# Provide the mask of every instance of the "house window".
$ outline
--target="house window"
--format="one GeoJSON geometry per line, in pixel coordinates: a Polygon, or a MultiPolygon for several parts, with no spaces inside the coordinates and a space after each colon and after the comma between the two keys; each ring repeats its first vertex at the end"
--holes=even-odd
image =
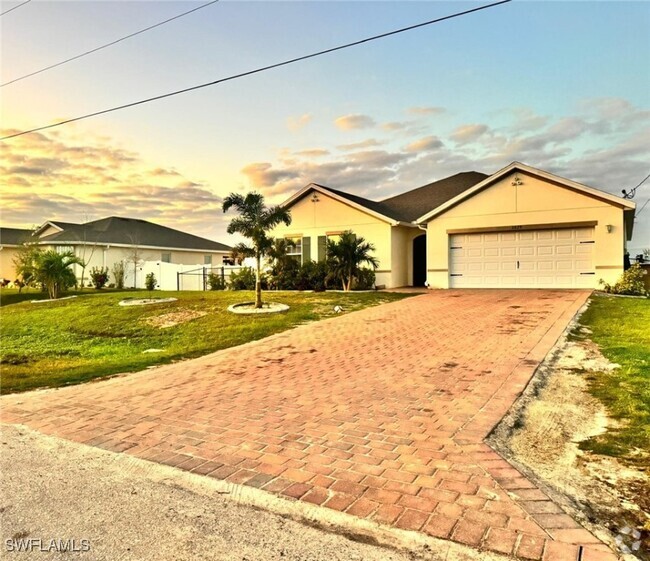
{"type": "Polygon", "coordinates": [[[70,252],[74,253],[74,246],[66,246],[60,245],[62,246],[55,246],[56,248],[56,252],[60,254],[70,252]]]}
{"type": "Polygon", "coordinates": [[[287,248],[287,255],[293,259],[300,264],[302,263],[302,256],[303,252],[302,245],[303,242],[302,237],[288,237],[287,240],[293,241],[294,245],[287,248]]]}
{"type": "Polygon", "coordinates": [[[235,259],[232,257],[228,255],[224,255],[222,258],[222,264],[225,266],[234,266],[235,264],[235,259]]]}
{"type": "Polygon", "coordinates": [[[164,252],[162,253],[161,254],[161,262],[167,263],[171,263],[171,253],[169,252],[164,252]]]}
{"type": "Polygon", "coordinates": [[[212,255],[204,255],[204,264],[207,265],[212,265],[212,255]]]}

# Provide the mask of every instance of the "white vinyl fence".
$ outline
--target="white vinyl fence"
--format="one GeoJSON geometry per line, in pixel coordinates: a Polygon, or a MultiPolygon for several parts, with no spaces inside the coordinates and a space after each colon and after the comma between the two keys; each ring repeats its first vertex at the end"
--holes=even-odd
{"type": "Polygon", "coordinates": [[[146,288],[145,281],[148,274],[153,273],[157,282],[157,290],[173,291],[178,290],[209,290],[208,277],[211,273],[221,276],[227,283],[231,274],[239,271],[244,267],[238,266],[186,265],[154,261],[147,261],[136,267],[135,282],[133,267],[128,268],[125,278],[125,287],[146,288]]]}

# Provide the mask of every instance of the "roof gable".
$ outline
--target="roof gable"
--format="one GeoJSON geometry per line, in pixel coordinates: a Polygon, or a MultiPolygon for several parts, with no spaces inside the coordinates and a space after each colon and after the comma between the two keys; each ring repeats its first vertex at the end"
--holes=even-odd
{"type": "Polygon", "coordinates": [[[628,200],[550,173],[518,162],[513,162],[480,182],[439,205],[415,220],[419,223],[427,222],[474,195],[489,187],[509,174],[520,171],[547,181],[554,184],[609,203],[627,210],[634,210],[635,204],[628,200]]]}
{"type": "Polygon", "coordinates": [[[281,206],[289,208],[308,195],[312,192],[318,192],[330,197],[342,203],[373,216],[385,222],[395,225],[400,221],[387,214],[381,204],[358,196],[317,184],[311,183],[301,189],[284,202],[281,206]]]}

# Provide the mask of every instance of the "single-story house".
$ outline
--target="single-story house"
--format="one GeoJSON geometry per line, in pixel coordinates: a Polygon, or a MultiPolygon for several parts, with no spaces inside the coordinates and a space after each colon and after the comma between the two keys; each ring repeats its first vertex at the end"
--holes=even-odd
{"type": "MultiPolygon", "coordinates": [[[[13,259],[22,244],[26,243],[63,252],[69,249],[86,262],[86,280],[91,267],[109,267],[109,274],[115,262],[124,261],[127,269],[127,286],[132,286],[134,265],[152,261],[185,265],[204,265],[219,266],[228,261],[232,248],[224,244],[144,220],[120,217],[110,217],[80,224],[55,221],[48,221],[33,231],[10,228],[0,228],[0,276],[12,280],[16,278],[13,259]]],[[[75,266],[75,274],[80,277],[82,268],[75,266]]]]}
{"type": "Polygon", "coordinates": [[[635,204],[631,201],[518,162],[514,162],[491,175],[471,171],[458,174],[380,201],[375,201],[317,184],[307,185],[282,204],[291,211],[292,224],[274,229],[273,236],[294,239],[296,257],[303,261],[325,259],[326,241],[349,229],[373,244],[379,264],[375,283],[388,287],[425,286],[432,288],[596,288],[600,279],[612,283],[623,273],[626,242],[632,235],[635,204]]]}

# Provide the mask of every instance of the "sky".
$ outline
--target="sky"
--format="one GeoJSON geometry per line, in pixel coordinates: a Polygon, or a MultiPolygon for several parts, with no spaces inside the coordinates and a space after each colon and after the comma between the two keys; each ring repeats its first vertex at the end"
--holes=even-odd
{"type": "MultiPolygon", "coordinates": [[[[114,215],[142,218],[227,243],[233,242],[225,232],[230,217],[221,212],[222,198],[232,192],[260,191],[275,205],[311,181],[378,200],[466,170],[492,173],[516,160],[617,195],[636,186],[650,171],[650,2],[573,2],[516,0],[511,3],[299,63],[167,99],[0,142],[0,221],[3,226],[28,227],[55,219],[78,222],[114,215]]],[[[0,133],[8,134],[209,81],[481,5],[467,2],[396,1],[262,2],[224,0],[91,55],[0,88],[0,133]]],[[[206,3],[167,1],[32,1],[0,18],[0,79],[4,83],[206,3]]],[[[638,216],[630,248],[633,255],[650,246],[650,204],[638,216]]],[[[638,210],[650,197],[650,179],[636,193],[638,210]]],[[[2,1],[1,12],[23,1],[2,1]]]]}

